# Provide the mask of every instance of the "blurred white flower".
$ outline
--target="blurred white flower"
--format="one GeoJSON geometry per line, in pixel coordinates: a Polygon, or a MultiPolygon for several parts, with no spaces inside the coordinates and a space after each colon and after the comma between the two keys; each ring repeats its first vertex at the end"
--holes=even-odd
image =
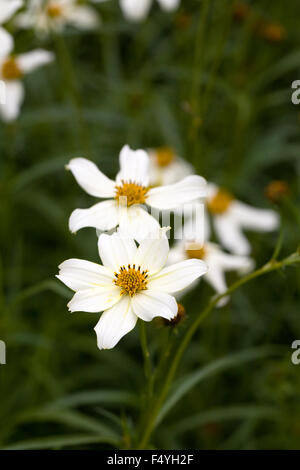
{"type": "MultiPolygon", "coordinates": [[[[1,25],[7,22],[14,14],[23,4],[23,0],[0,0],[0,26],[1,25]]],[[[6,55],[10,52],[13,47],[13,39],[11,35],[1,26],[0,27],[0,47],[1,51],[0,52],[2,56],[6,55]]]]}
{"type": "MultiPolygon", "coordinates": [[[[45,50],[39,49],[26,53],[15,56],[11,54],[12,50],[5,45],[5,55],[3,54],[2,45],[0,42],[0,79],[4,84],[4,98],[0,103],[0,115],[2,116],[3,120],[9,122],[14,120],[18,117],[24,97],[24,87],[21,79],[24,75],[33,71],[40,66],[50,63],[54,58],[54,54],[45,50]]],[[[14,47],[12,43],[10,47],[14,47]]]]}
{"type": "Polygon", "coordinates": [[[240,255],[248,255],[251,251],[251,246],[242,231],[244,229],[264,232],[276,230],[279,225],[279,216],[275,211],[266,209],[258,209],[234,199],[232,194],[220,188],[213,184],[209,184],[208,189],[207,208],[212,217],[216,234],[224,247],[233,253],[240,255]]]}
{"type": "MultiPolygon", "coordinates": [[[[144,20],[147,16],[149,12],[150,8],[152,4],[152,0],[120,0],[120,5],[124,15],[126,18],[132,21],[140,21],[144,20]]],[[[180,5],[180,0],[157,0],[163,10],[170,11],[175,10],[180,5]]]]}
{"type": "Polygon", "coordinates": [[[76,0],[30,0],[26,11],[18,15],[16,22],[18,26],[25,29],[29,28],[33,28],[41,34],[46,34],[52,31],[61,31],[67,24],[79,29],[87,30],[96,28],[100,22],[99,16],[96,10],[91,6],[82,4],[76,0]]]}
{"type": "Polygon", "coordinates": [[[165,233],[166,229],[161,229],[156,237],[142,241],[138,248],[133,239],[122,237],[118,232],[112,235],[102,234],[98,241],[99,254],[104,266],[94,263],[78,259],[71,259],[64,262],[60,265],[58,278],[71,289],[76,292],[68,306],[70,311],[104,312],[95,328],[99,349],[109,349],[114,347],[122,337],[134,328],[138,318],[147,322],[158,316],[170,320],[176,316],[178,308],[175,298],[171,295],[185,288],[196,279],[206,273],[207,269],[203,261],[195,259],[186,260],[169,267],[164,267],[168,258],[169,246],[165,233]]]}
{"type": "Polygon", "coordinates": [[[133,151],[126,144],[120,152],[120,171],[114,181],[106,177],[93,162],[83,158],[76,158],[71,160],[67,167],[72,173],[80,186],[89,194],[95,197],[108,199],[108,201],[100,202],[88,209],[76,209],[71,215],[69,222],[69,228],[73,233],[84,227],[93,227],[101,231],[108,231],[118,226],[129,235],[138,240],[145,238],[147,234],[160,227],[159,223],[142,205],[146,205],[157,210],[171,210],[206,196],[206,181],[202,177],[195,175],[188,176],[175,184],[153,188],[149,188],[149,157],[144,150],[133,151]]]}
{"type": "Polygon", "coordinates": [[[160,147],[162,148],[151,149],[148,151],[150,158],[150,184],[154,186],[166,185],[167,184],[172,184],[177,182],[184,177],[195,173],[195,172],[191,164],[190,164],[185,160],[177,155],[173,149],[168,147],[160,147]]]}
{"type": "MultiPolygon", "coordinates": [[[[199,242],[179,240],[170,251],[168,261],[168,263],[177,263],[189,259],[194,258],[202,260],[207,264],[208,270],[203,279],[211,285],[215,291],[219,294],[226,292],[227,288],[225,276],[225,271],[238,271],[239,274],[244,274],[250,271],[254,268],[254,261],[250,258],[246,256],[231,255],[222,251],[218,245],[210,242],[204,242],[204,244],[200,244],[199,242]]],[[[218,306],[220,307],[225,305],[228,301],[228,297],[224,297],[219,301],[218,306]]],[[[194,283],[189,287],[193,288],[196,284],[194,283]]]]}

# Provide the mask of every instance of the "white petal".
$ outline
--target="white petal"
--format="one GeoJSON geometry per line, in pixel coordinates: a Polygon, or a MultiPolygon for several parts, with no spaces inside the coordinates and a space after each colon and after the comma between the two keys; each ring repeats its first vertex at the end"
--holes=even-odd
{"type": "Polygon", "coordinates": [[[134,328],[137,321],[137,317],[133,312],[131,304],[131,299],[129,296],[125,296],[113,307],[102,314],[99,321],[96,326],[95,329],[97,336],[98,349],[111,349],[118,343],[120,339],[134,328]]]}
{"type": "Polygon", "coordinates": [[[132,21],[140,21],[144,19],[145,19],[148,14],[151,4],[152,0],[120,0],[120,5],[124,15],[126,18],[132,21]]]}
{"type": "Polygon", "coordinates": [[[172,185],[149,189],[146,201],[149,206],[163,210],[174,209],[179,206],[199,198],[204,198],[206,195],[206,180],[200,176],[192,175],[185,178],[179,182],[172,185]]]}
{"type": "Polygon", "coordinates": [[[137,294],[132,298],[132,307],[135,314],[140,318],[145,321],[151,321],[155,317],[159,316],[170,320],[176,316],[178,310],[178,306],[176,301],[174,297],[162,292],[153,290],[144,291],[137,294]]]}
{"type": "Polygon", "coordinates": [[[211,256],[209,256],[208,263],[209,266],[215,264],[219,265],[223,269],[227,271],[233,270],[237,270],[242,273],[246,273],[250,271],[254,268],[254,261],[250,258],[246,256],[230,255],[219,250],[211,256]]]}
{"type": "Polygon", "coordinates": [[[4,121],[9,122],[13,121],[18,117],[20,110],[24,97],[24,88],[22,82],[18,81],[5,81],[4,83],[5,85],[4,102],[0,102],[0,113],[4,121]]]}
{"type": "Polygon", "coordinates": [[[10,54],[12,52],[14,45],[13,37],[7,32],[4,28],[0,27],[0,57],[4,58],[10,54]]]}
{"type": "Polygon", "coordinates": [[[226,214],[217,216],[214,217],[214,222],[215,228],[217,235],[223,246],[233,253],[240,255],[248,255],[251,251],[251,246],[247,239],[242,232],[241,229],[231,215],[232,214],[227,212],[226,214]]]}
{"type": "Polygon", "coordinates": [[[70,217],[69,222],[69,228],[72,233],[76,233],[80,229],[86,227],[93,227],[102,231],[110,230],[117,226],[119,222],[119,210],[115,200],[109,200],[107,201],[100,202],[87,209],[77,209],[73,211],[70,217]]]}
{"type": "Polygon", "coordinates": [[[272,231],[277,229],[279,225],[279,216],[275,211],[271,210],[261,209],[255,208],[243,203],[238,201],[233,201],[231,209],[231,213],[235,220],[240,224],[246,229],[254,230],[259,231],[272,231]]]}
{"type": "Polygon", "coordinates": [[[68,304],[69,311],[74,312],[79,311],[97,313],[109,309],[121,300],[121,291],[118,287],[111,284],[110,287],[98,287],[87,289],[77,291],[71,300],[68,304]]]}
{"type": "Polygon", "coordinates": [[[180,3],[180,0],[158,0],[159,3],[164,10],[169,11],[177,9],[180,3]]]}
{"type": "MultiPolygon", "coordinates": [[[[222,270],[217,267],[210,267],[207,273],[204,278],[213,288],[218,294],[222,294],[222,293],[226,292],[227,288],[224,273],[222,270]]],[[[224,306],[228,301],[230,297],[224,297],[218,302],[217,306],[220,307],[224,306]]]]}
{"type": "Polygon", "coordinates": [[[0,24],[2,24],[8,21],[21,6],[22,6],[23,2],[22,0],[1,0],[0,5],[0,24]]]}
{"type": "Polygon", "coordinates": [[[27,73],[31,72],[37,68],[41,66],[45,65],[51,62],[55,59],[55,55],[51,52],[42,49],[38,49],[27,53],[21,54],[17,57],[17,61],[19,66],[23,73],[27,73]]]}
{"type": "Polygon", "coordinates": [[[141,266],[142,270],[148,270],[149,275],[155,274],[163,268],[167,262],[169,250],[169,244],[168,240],[166,236],[160,236],[162,237],[149,238],[142,240],[134,258],[134,262],[137,266],[141,266]]]}
{"type": "Polygon", "coordinates": [[[95,9],[85,5],[79,6],[76,5],[71,11],[67,18],[68,22],[81,29],[93,29],[98,27],[100,23],[100,19],[95,9]]]}
{"type": "Polygon", "coordinates": [[[115,182],[106,177],[98,168],[94,163],[84,158],[75,158],[70,161],[67,167],[72,173],[76,180],[79,185],[89,194],[95,197],[104,198],[110,198],[114,197],[115,193],[115,182]]]}
{"type": "Polygon", "coordinates": [[[145,187],[149,186],[149,167],[150,163],[148,154],[143,150],[138,150],[134,151],[126,144],[122,149],[119,156],[120,164],[120,171],[116,177],[119,184],[122,180],[128,182],[130,181],[141,185],[145,187]]]}
{"type": "Polygon", "coordinates": [[[120,220],[120,230],[129,237],[133,238],[139,242],[143,240],[152,232],[159,229],[160,227],[159,223],[156,218],[147,212],[147,208],[145,208],[138,206],[132,206],[127,209],[123,210],[120,220]]]}
{"type": "Polygon", "coordinates": [[[184,289],[190,284],[201,276],[207,272],[207,267],[206,263],[201,260],[195,259],[189,259],[175,264],[167,267],[162,270],[158,273],[150,278],[148,285],[150,289],[158,290],[169,293],[175,293],[184,289]]]}
{"type": "Polygon", "coordinates": [[[58,278],[71,289],[75,291],[99,287],[111,287],[113,283],[113,273],[103,266],[96,263],[91,262],[79,259],[69,259],[61,264],[59,267],[59,273],[58,278]]]}
{"type": "Polygon", "coordinates": [[[122,237],[117,232],[112,235],[103,234],[99,236],[98,244],[99,254],[103,263],[103,265],[115,272],[119,272],[120,267],[125,266],[129,264],[133,264],[137,249],[136,245],[133,239],[126,237],[122,237]]]}

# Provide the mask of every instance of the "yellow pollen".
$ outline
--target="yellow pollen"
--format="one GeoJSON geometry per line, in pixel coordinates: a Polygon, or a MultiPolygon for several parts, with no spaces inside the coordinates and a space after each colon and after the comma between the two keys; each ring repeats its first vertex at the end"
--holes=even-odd
{"type": "Polygon", "coordinates": [[[234,198],[233,195],[229,192],[225,190],[219,190],[214,196],[211,200],[208,201],[207,206],[209,211],[214,214],[222,214],[227,211],[234,198]]]}
{"type": "Polygon", "coordinates": [[[50,18],[54,19],[62,16],[63,11],[62,7],[58,4],[56,4],[54,3],[47,6],[47,14],[50,18]]]}
{"type": "Polygon", "coordinates": [[[1,74],[4,80],[16,80],[22,77],[22,72],[15,58],[11,57],[4,61],[2,65],[1,74]]]}
{"type": "Polygon", "coordinates": [[[207,252],[207,251],[204,245],[202,245],[195,243],[191,243],[185,251],[188,258],[192,259],[194,258],[202,260],[205,259],[207,252]]]}
{"type": "Polygon", "coordinates": [[[127,207],[137,204],[144,204],[146,200],[146,196],[149,188],[143,186],[130,181],[126,182],[122,180],[122,185],[116,186],[116,190],[115,199],[122,204],[123,198],[127,198],[127,207]]]}
{"type": "Polygon", "coordinates": [[[160,147],[155,150],[155,153],[158,166],[163,167],[165,167],[169,165],[173,162],[175,158],[175,154],[172,148],[166,147],[160,147]]]}
{"type": "Polygon", "coordinates": [[[128,265],[127,268],[124,266],[120,267],[119,273],[115,273],[115,278],[114,282],[117,286],[121,287],[121,295],[128,294],[131,298],[139,291],[147,289],[148,277],[148,270],[142,271],[140,266],[138,266],[137,270],[135,265],[128,265]]]}

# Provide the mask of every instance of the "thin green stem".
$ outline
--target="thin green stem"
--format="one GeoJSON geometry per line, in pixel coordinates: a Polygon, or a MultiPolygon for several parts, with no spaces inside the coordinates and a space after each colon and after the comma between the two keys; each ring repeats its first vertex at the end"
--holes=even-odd
{"type": "Polygon", "coordinates": [[[57,52],[60,59],[61,66],[63,70],[65,84],[68,91],[74,108],[75,114],[77,121],[81,143],[84,150],[87,154],[90,154],[90,150],[89,141],[83,115],[82,109],[81,98],[76,75],[72,61],[69,49],[67,45],[63,36],[58,33],[55,38],[57,48],[57,52]]]}
{"type": "Polygon", "coordinates": [[[187,331],[176,352],[166,377],[164,384],[152,411],[150,418],[140,441],[138,448],[143,449],[147,446],[148,442],[155,427],[158,414],[161,407],[166,397],[184,352],[198,328],[222,298],[228,296],[240,287],[254,279],[270,272],[281,269],[292,264],[300,263],[300,253],[297,252],[284,259],[281,261],[271,260],[262,267],[239,280],[232,285],[226,292],[215,297],[201,313],[187,331]]]}

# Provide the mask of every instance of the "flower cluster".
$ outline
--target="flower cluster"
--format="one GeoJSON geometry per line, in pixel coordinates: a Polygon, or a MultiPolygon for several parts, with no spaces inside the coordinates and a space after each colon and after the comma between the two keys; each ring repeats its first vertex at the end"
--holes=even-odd
{"type": "MultiPolygon", "coordinates": [[[[30,0],[26,3],[22,0],[0,0],[0,83],[1,87],[0,106],[0,117],[7,122],[12,122],[19,116],[24,97],[24,88],[22,80],[24,75],[33,71],[40,66],[47,64],[53,61],[55,57],[53,53],[39,48],[33,51],[18,55],[14,53],[14,38],[2,25],[13,19],[13,27],[22,30],[32,29],[38,38],[43,40],[47,36],[52,35],[56,36],[61,34],[68,26],[85,31],[97,30],[101,24],[101,19],[94,5],[88,5],[89,0],[83,1],[79,0],[30,0]]],[[[152,0],[120,0],[120,8],[123,12],[126,19],[133,21],[142,21],[147,15],[151,6],[152,0]]],[[[157,0],[165,11],[172,11],[179,6],[180,0],[157,0]]],[[[94,4],[104,3],[109,0],[90,0],[94,4]]]]}
{"type": "MultiPolygon", "coordinates": [[[[177,316],[179,308],[176,299],[203,276],[220,293],[226,291],[224,272],[228,270],[243,272],[252,269],[254,263],[249,257],[249,244],[241,231],[241,227],[263,230],[273,230],[278,222],[276,214],[272,211],[254,209],[235,200],[231,194],[211,184],[207,185],[205,179],[193,173],[193,168],[168,148],[147,151],[130,149],[126,144],[120,152],[120,170],[115,180],[110,179],[101,172],[93,162],[83,158],[72,159],[67,166],[80,186],[90,195],[104,200],[87,209],[77,209],[70,215],[69,228],[73,232],[85,227],[94,227],[98,234],[98,251],[103,265],[79,259],[70,259],[60,264],[58,278],[76,293],[68,305],[70,311],[103,312],[95,328],[99,349],[113,348],[123,336],[133,329],[138,319],[148,322],[158,316],[170,322],[177,316]],[[213,216],[220,240],[233,254],[226,253],[217,245],[208,240],[208,229],[205,240],[201,239],[202,226],[195,230],[193,215],[206,202],[207,209],[213,216]],[[188,216],[183,227],[184,236],[180,238],[176,232],[174,247],[169,250],[168,234],[170,227],[161,227],[155,214],[171,211],[175,213],[188,206],[188,216]]],[[[206,214],[200,225],[204,225],[207,218],[206,214]]]]}

